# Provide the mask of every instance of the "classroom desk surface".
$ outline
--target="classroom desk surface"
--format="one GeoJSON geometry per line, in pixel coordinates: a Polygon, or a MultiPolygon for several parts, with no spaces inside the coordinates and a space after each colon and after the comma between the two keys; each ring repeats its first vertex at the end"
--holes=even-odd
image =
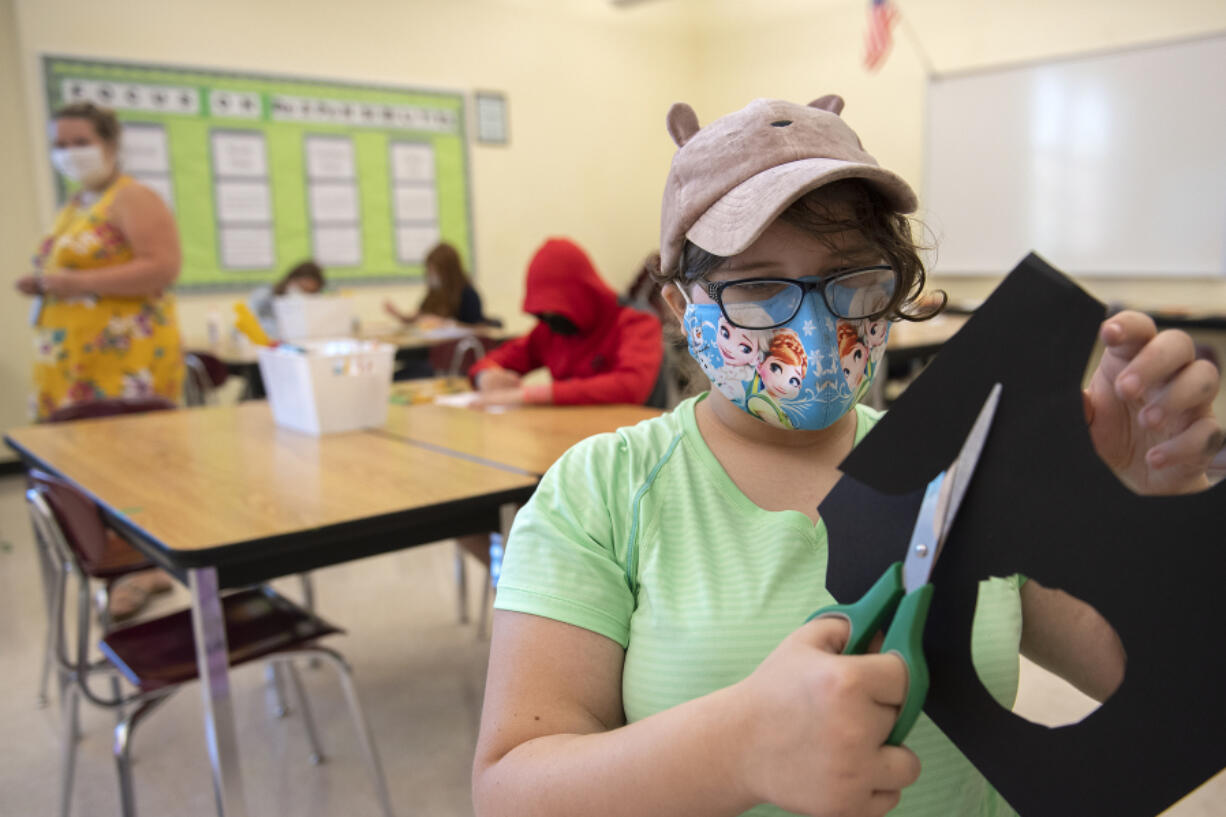
{"type": "Polygon", "coordinates": [[[528,476],[415,445],[376,431],[360,431],[316,437],[276,426],[267,403],[254,401],[236,406],[199,408],[22,428],[9,432],[7,442],[27,461],[66,478],[92,495],[117,527],[134,535],[155,560],[178,574],[188,567],[208,565],[220,568],[223,588],[454,535],[438,527],[472,515],[497,528],[497,510],[503,503],[526,501],[536,481],[528,476]]]}
{"type": "Polygon", "coordinates": [[[434,404],[392,405],[385,429],[389,433],[436,450],[445,449],[484,463],[498,463],[528,474],[542,475],[558,457],[578,441],[599,432],[609,431],[660,415],[660,409],[629,405],[577,406],[527,406],[492,412],[483,410],[434,404]]]}

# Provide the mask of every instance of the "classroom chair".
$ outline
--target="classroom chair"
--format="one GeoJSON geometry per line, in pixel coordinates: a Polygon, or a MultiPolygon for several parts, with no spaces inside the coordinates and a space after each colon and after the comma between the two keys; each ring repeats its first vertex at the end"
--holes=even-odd
{"type": "MultiPolygon", "coordinates": [[[[116,582],[123,577],[155,566],[113,530],[105,526],[98,528],[82,525],[80,529],[89,532],[89,538],[76,544],[82,549],[82,574],[101,583],[96,597],[100,625],[105,632],[114,624],[109,617],[110,593],[116,582]]],[[[79,419],[174,409],[175,405],[168,400],[155,396],[144,398],[121,398],[98,400],[60,408],[50,414],[47,422],[64,422],[79,419]]],[[[45,707],[48,701],[47,688],[54,663],[52,625],[54,611],[55,583],[64,581],[54,557],[36,529],[35,538],[48,618],[48,632],[37,695],[38,707],[45,707]]],[[[87,508],[72,507],[72,512],[97,516],[97,510],[91,502],[87,508]]]]}
{"type": "Polygon", "coordinates": [[[471,366],[479,360],[489,351],[503,342],[499,339],[476,335],[468,335],[461,338],[433,345],[428,350],[429,365],[436,376],[445,376],[456,377],[463,376],[471,366]]]}
{"type": "MultiPolygon", "coordinates": [[[[66,626],[67,581],[59,582],[53,624],[55,661],[67,682],[64,720],[59,815],[69,816],[76,756],[79,698],[120,713],[113,744],[123,816],[132,817],[136,814],[129,746],[136,726],[183,685],[198,678],[190,609],[183,610],[103,633],[98,645],[104,658],[90,659],[90,591],[84,564],[89,555],[76,543],[93,541],[103,534],[99,515],[80,512],[93,502],[68,482],[33,469],[26,499],[37,533],[78,581],[75,644],[70,642],[66,626]],[[99,675],[111,679],[111,696],[97,694],[89,682],[99,675]],[[122,695],[118,680],[121,676],[136,689],[132,694],[122,695]]],[[[393,815],[381,764],[348,667],[340,653],[314,643],[319,639],[342,631],[286,599],[265,585],[236,592],[222,599],[231,667],[266,658],[283,666],[293,682],[314,764],[324,760],[311,714],[293,659],[302,656],[320,658],[337,670],[384,816],[393,815]]]]}
{"type": "Polygon", "coordinates": [[[225,384],[229,376],[229,372],[224,362],[210,353],[196,350],[184,353],[184,360],[186,372],[184,382],[184,400],[187,406],[207,405],[214,392],[225,384]]]}
{"type": "MultiPolygon", "coordinates": [[[[123,398],[108,398],[78,403],[58,409],[49,415],[47,422],[63,422],[176,409],[177,405],[163,397],[153,395],[145,397],[123,398]]],[[[90,576],[104,582],[98,598],[100,616],[105,627],[112,623],[105,618],[109,600],[109,592],[115,581],[123,575],[154,566],[108,527],[108,561],[102,564],[87,563],[85,568],[96,567],[99,572],[90,576]],[[122,563],[126,558],[136,566],[120,574],[108,572],[110,564],[122,563]]],[[[284,682],[277,663],[269,665],[268,681],[273,697],[273,713],[279,718],[286,714],[284,682]]],[[[202,370],[212,383],[226,376],[226,366],[217,358],[206,353],[189,353],[188,357],[195,355],[202,370]]],[[[299,577],[303,595],[303,603],[309,611],[315,612],[315,600],[313,584],[309,573],[301,573],[299,577]]],[[[51,651],[48,646],[40,683],[38,701],[40,706],[45,706],[47,700],[46,689],[52,661],[51,651]]],[[[45,591],[48,587],[48,562],[42,561],[45,591]]],[[[49,605],[51,596],[49,590],[44,596],[49,605]]],[[[40,547],[40,557],[46,556],[46,550],[40,547]]],[[[312,659],[310,666],[314,669],[319,663],[312,659]]],[[[189,365],[188,378],[192,377],[189,365]]]]}

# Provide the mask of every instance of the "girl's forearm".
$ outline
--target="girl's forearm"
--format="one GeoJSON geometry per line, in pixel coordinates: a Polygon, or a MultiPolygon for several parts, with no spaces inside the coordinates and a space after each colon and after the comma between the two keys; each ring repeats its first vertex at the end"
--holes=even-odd
{"type": "Polygon", "coordinates": [[[590,817],[629,817],[637,815],[698,815],[713,817],[737,815],[756,804],[741,784],[737,758],[749,728],[738,704],[734,686],[658,713],[641,721],[606,732],[551,735],[526,741],[474,773],[474,803],[478,817],[510,817],[584,814],[590,817]]]}

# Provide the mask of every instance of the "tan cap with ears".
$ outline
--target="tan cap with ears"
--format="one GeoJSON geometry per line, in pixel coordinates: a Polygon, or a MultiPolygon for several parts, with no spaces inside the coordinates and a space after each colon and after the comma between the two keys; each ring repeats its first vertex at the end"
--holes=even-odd
{"type": "Polygon", "coordinates": [[[667,114],[668,131],[679,148],[673,158],[664,194],[661,225],[661,270],[666,273],[676,272],[685,238],[712,254],[727,257],[745,251],[786,208],[806,193],[832,182],[850,178],[864,179],[880,191],[899,213],[911,213],[918,207],[915,193],[900,176],[879,166],[874,158],[864,150],[856,133],[839,117],[844,101],[837,95],[826,95],[805,106],[780,100],[760,99],[701,128],[693,108],[683,103],[674,104],[667,114]]]}

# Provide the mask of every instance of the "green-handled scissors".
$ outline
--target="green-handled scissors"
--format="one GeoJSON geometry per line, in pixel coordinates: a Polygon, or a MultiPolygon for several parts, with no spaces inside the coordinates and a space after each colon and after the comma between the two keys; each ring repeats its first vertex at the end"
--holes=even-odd
{"type": "Polygon", "coordinates": [[[880,651],[899,655],[907,665],[909,678],[907,693],[896,723],[887,740],[888,745],[900,745],[909,733],[923,706],[929,686],[929,674],[921,643],[934,588],[928,581],[968,486],[986,440],[1000,398],[1001,386],[998,382],[993,387],[957,456],[949,466],[928,483],[904,561],[893,563],[859,601],[849,604],[837,604],[818,609],[808,620],[825,616],[841,616],[849,621],[851,629],[843,654],[862,654],[887,619],[893,616],[880,651]]]}

